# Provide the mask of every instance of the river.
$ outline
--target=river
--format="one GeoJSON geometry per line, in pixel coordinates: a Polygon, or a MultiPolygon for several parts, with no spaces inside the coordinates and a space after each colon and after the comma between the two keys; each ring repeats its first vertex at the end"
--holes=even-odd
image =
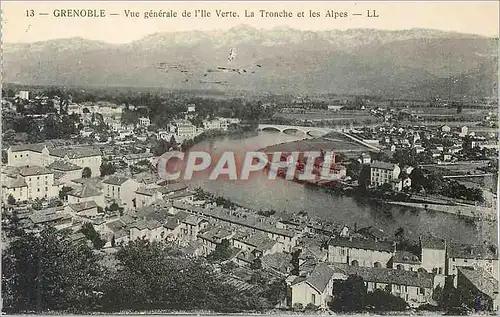
{"type": "MultiPolygon", "coordinates": [[[[351,228],[356,224],[358,228],[369,226],[374,226],[383,230],[391,236],[398,228],[403,227],[408,238],[417,239],[419,235],[429,233],[458,242],[469,243],[496,242],[497,224],[483,222],[477,223],[453,215],[398,206],[391,206],[376,204],[346,196],[337,196],[320,189],[307,187],[297,183],[281,179],[269,180],[264,172],[254,172],[249,180],[243,181],[216,180],[212,181],[204,177],[191,181],[191,186],[199,186],[212,193],[226,198],[240,205],[257,210],[272,210],[291,212],[295,213],[304,210],[310,215],[324,218],[339,224],[345,224],[351,228]]],[[[265,132],[260,132],[256,135],[223,137],[204,141],[196,145],[192,150],[200,150],[218,153],[225,151],[234,151],[240,153],[247,151],[254,151],[271,145],[303,139],[303,137],[281,133],[265,132]]]]}

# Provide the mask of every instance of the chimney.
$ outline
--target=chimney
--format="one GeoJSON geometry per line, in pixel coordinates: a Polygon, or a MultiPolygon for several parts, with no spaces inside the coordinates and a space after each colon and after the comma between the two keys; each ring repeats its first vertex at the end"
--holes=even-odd
{"type": "Polygon", "coordinates": [[[356,234],[357,230],[357,222],[355,222],[354,227],[354,231],[356,234]]]}
{"type": "Polygon", "coordinates": [[[394,254],[397,250],[397,244],[395,240],[393,243],[393,246],[394,254]]]}
{"type": "Polygon", "coordinates": [[[352,241],[353,240],[352,236],[349,236],[349,241],[352,241]]]}

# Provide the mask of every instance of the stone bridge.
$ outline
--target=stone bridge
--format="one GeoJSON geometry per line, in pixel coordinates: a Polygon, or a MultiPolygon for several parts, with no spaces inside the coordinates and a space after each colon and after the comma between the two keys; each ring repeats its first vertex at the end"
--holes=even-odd
{"type": "Polygon", "coordinates": [[[307,135],[315,137],[320,137],[325,135],[332,131],[343,132],[346,127],[332,128],[309,127],[303,126],[278,125],[278,124],[259,124],[258,130],[263,131],[277,131],[285,133],[290,132],[301,132],[307,135]]]}

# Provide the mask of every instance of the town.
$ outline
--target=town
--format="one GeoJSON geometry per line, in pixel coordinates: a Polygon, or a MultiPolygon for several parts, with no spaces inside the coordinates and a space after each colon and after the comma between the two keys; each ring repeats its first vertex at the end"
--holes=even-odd
{"type": "MultiPolygon", "coordinates": [[[[49,300],[65,299],[86,310],[138,309],[149,303],[158,308],[184,309],[224,307],[225,311],[263,311],[275,309],[301,311],[390,311],[418,310],[460,313],[498,310],[498,248],[495,236],[465,243],[437,233],[423,233],[410,237],[407,233],[411,228],[400,228],[394,232],[374,225],[362,226],[345,219],[345,223],[329,221],[307,210],[296,213],[273,210],[259,210],[216,195],[195,184],[166,181],[158,177],[157,158],[168,151],[187,151],[203,140],[241,134],[274,133],[299,135],[297,141],[272,145],[264,150],[290,152],[301,148],[336,151],[335,181],[313,185],[331,191],[330,195],[353,195],[390,206],[399,206],[423,213],[437,212],[436,218],[447,215],[468,219],[478,226],[496,223],[496,176],[498,172],[498,131],[494,100],[468,103],[438,100],[419,113],[413,101],[383,100],[344,96],[319,101],[302,96],[293,96],[285,102],[268,100],[248,101],[211,98],[146,95],[97,97],[90,92],[69,92],[58,89],[12,89],[2,91],[2,183],[3,269],[11,309],[54,309],[49,300]],[[100,261],[85,269],[68,263],[45,267],[68,275],[60,279],[88,279],[81,294],[51,295],[41,303],[22,293],[21,286],[34,282],[36,275],[21,272],[42,265],[23,258],[22,248],[27,247],[29,238],[40,240],[28,250],[57,263],[57,252],[67,252],[81,266],[87,250],[100,261]],[[187,292],[200,292],[196,304],[180,306],[176,303],[189,303],[193,295],[183,294],[179,302],[158,302],[148,288],[169,294],[182,288],[187,292]],[[152,269],[139,276],[126,270],[141,270],[134,261],[153,267],[169,262],[167,271],[152,269]],[[182,277],[175,273],[179,285],[170,286],[168,270],[192,272],[182,277]],[[444,120],[443,109],[465,124],[453,125],[444,120]],[[210,287],[220,287],[217,294],[234,294],[217,300],[210,297],[210,287]],[[155,275],[160,275],[159,282],[148,284],[155,275]],[[204,264],[210,268],[210,274],[202,270],[204,264]],[[73,276],[81,269],[85,277],[73,276]],[[131,283],[122,291],[117,291],[125,283],[131,283]],[[490,186],[483,180],[493,178],[490,186]],[[107,273],[98,273],[104,266],[107,273]]],[[[49,287],[50,281],[42,281],[37,287],[49,287]]]]}

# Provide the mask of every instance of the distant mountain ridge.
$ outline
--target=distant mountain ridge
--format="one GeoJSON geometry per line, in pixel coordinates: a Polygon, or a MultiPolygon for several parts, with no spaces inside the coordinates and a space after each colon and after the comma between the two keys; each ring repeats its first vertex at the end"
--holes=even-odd
{"type": "Polygon", "coordinates": [[[337,93],[361,93],[394,95],[449,96],[489,96],[495,92],[490,87],[496,87],[497,53],[498,40],[481,36],[426,29],[418,29],[391,31],[369,29],[331,30],[314,32],[285,28],[262,30],[243,25],[224,31],[196,31],[169,33],[156,33],[126,44],[113,44],[79,38],[59,39],[42,42],[13,44],[5,43],[3,47],[5,82],[28,84],[78,86],[114,86],[161,87],[175,89],[216,89],[221,90],[242,89],[256,92],[337,93]],[[158,70],[158,63],[179,64],[187,72],[158,70]],[[206,72],[217,67],[244,68],[246,73],[206,72]],[[228,62],[227,57],[231,47],[237,51],[234,61],[228,62]],[[449,85],[448,81],[456,81],[460,78],[461,85],[449,85]],[[213,82],[228,82],[226,86],[213,82]]]}

